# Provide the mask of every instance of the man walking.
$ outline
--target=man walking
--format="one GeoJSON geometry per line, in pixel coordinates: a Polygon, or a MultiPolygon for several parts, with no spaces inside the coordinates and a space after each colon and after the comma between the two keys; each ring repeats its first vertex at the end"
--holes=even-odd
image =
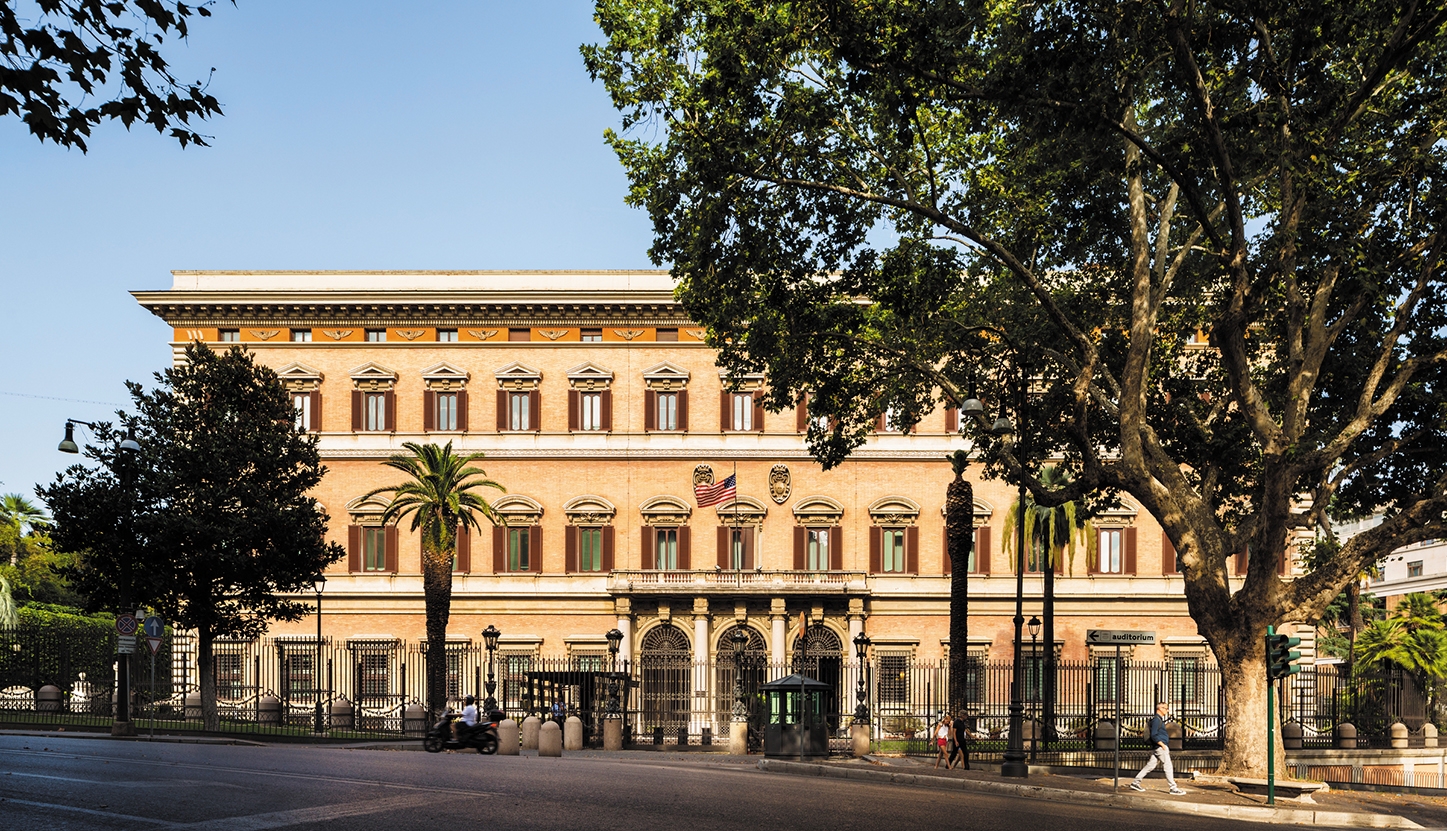
{"type": "Polygon", "coordinates": [[[1152,747],[1152,755],[1130,784],[1131,789],[1137,791],[1146,791],[1141,782],[1159,763],[1163,768],[1169,787],[1169,793],[1173,795],[1184,795],[1186,791],[1178,787],[1174,778],[1173,769],[1169,748],[1169,736],[1165,728],[1165,723],[1168,712],[1168,703],[1159,701],[1156,706],[1155,715],[1149,720],[1148,737],[1152,747]]]}

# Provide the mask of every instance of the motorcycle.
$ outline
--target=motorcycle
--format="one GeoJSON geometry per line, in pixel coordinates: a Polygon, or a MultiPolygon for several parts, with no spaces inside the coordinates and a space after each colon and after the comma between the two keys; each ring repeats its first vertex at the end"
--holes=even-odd
{"type": "Polygon", "coordinates": [[[428,730],[423,742],[424,748],[427,752],[436,753],[446,750],[462,750],[475,748],[480,754],[489,755],[496,754],[499,746],[497,727],[504,714],[497,712],[489,714],[487,721],[480,721],[471,727],[460,725],[455,740],[452,728],[452,723],[460,718],[459,714],[449,713],[428,730]]]}

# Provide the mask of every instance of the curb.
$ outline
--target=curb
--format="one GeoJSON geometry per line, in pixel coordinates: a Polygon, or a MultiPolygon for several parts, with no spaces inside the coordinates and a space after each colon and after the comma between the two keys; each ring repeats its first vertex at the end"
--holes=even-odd
{"type": "Polygon", "coordinates": [[[803,776],[812,776],[975,792],[1012,797],[1024,797],[1051,801],[1177,814],[1189,814],[1264,823],[1359,828],[1422,829],[1421,825],[1402,816],[1291,808],[1276,808],[1166,801],[1123,794],[1107,794],[1028,785],[960,779],[860,768],[765,759],[757,763],[760,771],[803,776]]]}

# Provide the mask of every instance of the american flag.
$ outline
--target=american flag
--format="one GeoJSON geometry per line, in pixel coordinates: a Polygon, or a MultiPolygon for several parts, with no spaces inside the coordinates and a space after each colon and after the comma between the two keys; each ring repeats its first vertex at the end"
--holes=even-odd
{"type": "Polygon", "coordinates": [[[695,487],[696,500],[700,508],[720,503],[730,499],[736,498],[736,475],[731,475],[721,482],[714,484],[699,483],[695,487]]]}

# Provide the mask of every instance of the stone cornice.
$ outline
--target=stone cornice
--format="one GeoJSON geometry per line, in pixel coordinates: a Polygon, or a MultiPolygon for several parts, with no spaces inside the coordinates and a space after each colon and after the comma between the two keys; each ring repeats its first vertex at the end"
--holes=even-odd
{"type": "MultiPolygon", "coordinates": [[[[668,460],[728,459],[812,461],[813,457],[802,448],[791,450],[761,449],[733,449],[717,445],[664,448],[581,448],[562,445],[550,448],[535,448],[476,447],[465,445],[458,448],[459,452],[485,449],[487,459],[509,459],[624,460],[635,459],[668,460]]],[[[944,458],[938,450],[892,450],[862,449],[851,453],[850,461],[940,461],[944,458]]],[[[324,440],[317,450],[323,460],[380,460],[394,455],[398,450],[389,446],[362,448],[343,448],[327,447],[324,440]]]]}

